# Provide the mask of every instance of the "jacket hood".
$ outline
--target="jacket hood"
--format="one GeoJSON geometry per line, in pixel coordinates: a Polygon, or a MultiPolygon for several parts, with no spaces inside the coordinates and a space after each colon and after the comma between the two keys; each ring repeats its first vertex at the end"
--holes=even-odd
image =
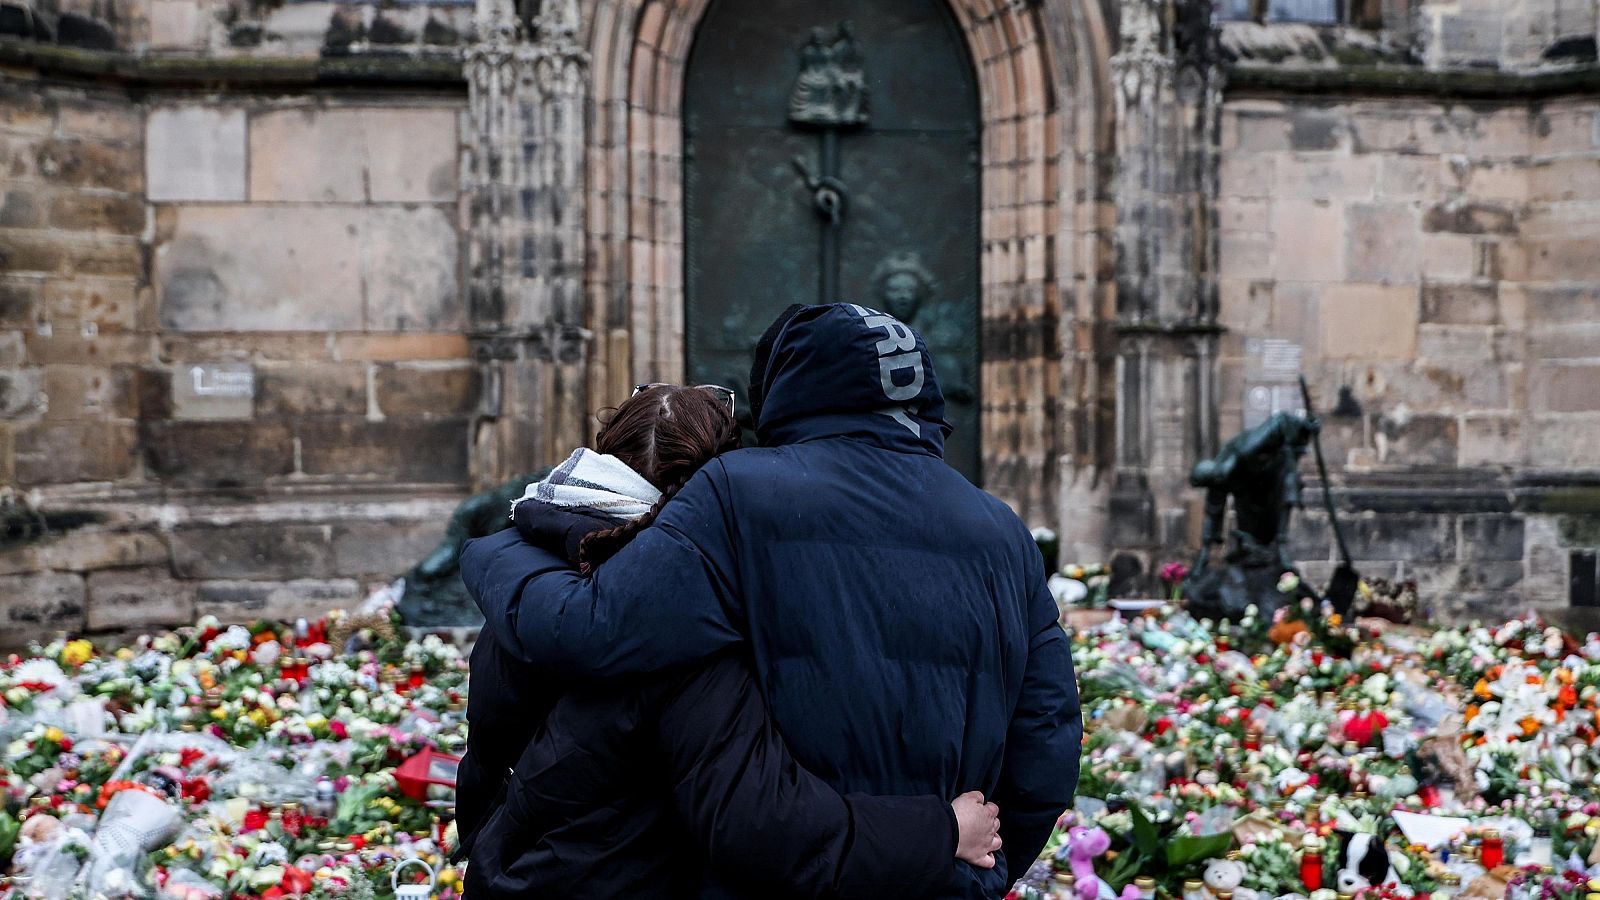
{"type": "Polygon", "coordinates": [[[767,358],[756,363],[764,372],[756,431],[762,446],[776,446],[841,435],[865,440],[892,450],[941,456],[951,427],[944,419],[945,404],[927,345],[913,329],[888,315],[855,304],[839,303],[803,308],[790,314],[772,338],[767,358]]]}

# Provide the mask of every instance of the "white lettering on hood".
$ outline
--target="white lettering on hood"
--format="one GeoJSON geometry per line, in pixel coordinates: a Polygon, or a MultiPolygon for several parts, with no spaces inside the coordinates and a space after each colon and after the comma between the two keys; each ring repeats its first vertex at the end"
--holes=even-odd
{"type": "Polygon", "coordinates": [[[925,376],[921,353],[917,349],[917,337],[910,328],[892,316],[854,304],[848,304],[855,313],[861,316],[866,327],[883,329],[886,336],[876,342],[881,387],[889,406],[879,411],[905,426],[914,436],[921,437],[920,429],[910,417],[905,404],[919,396],[924,386],[925,376]],[[909,383],[897,384],[896,374],[910,372],[909,383]]]}

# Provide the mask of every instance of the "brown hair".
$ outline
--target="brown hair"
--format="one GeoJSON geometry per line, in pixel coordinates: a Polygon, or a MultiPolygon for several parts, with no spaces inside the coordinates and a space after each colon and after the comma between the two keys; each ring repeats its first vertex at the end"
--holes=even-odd
{"type": "Polygon", "coordinates": [[[623,403],[595,435],[595,451],[617,457],[663,493],[646,514],[616,527],[588,534],[579,545],[579,563],[588,572],[618,552],[639,532],[653,522],[664,506],[711,457],[739,447],[741,431],[720,397],[703,389],[673,385],[657,385],[644,389],[623,403]]]}

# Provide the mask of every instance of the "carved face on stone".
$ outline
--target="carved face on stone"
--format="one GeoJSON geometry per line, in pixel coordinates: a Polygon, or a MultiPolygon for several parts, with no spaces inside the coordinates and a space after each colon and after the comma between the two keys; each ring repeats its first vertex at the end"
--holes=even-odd
{"type": "Polygon", "coordinates": [[[904,322],[911,322],[919,311],[923,296],[923,284],[910,272],[897,272],[886,280],[884,286],[883,299],[889,313],[904,322]]]}
{"type": "Polygon", "coordinates": [[[893,254],[878,265],[874,275],[877,299],[883,311],[908,324],[915,324],[915,319],[926,301],[932,296],[934,290],[933,277],[914,253],[893,254]]]}

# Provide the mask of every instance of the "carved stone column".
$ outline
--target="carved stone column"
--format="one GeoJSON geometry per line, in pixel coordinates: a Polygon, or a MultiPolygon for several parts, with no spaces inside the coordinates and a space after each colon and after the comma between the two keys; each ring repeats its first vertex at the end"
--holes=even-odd
{"type": "Polygon", "coordinates": [[[1119,167],[1114,178],[1117,213],[1117,473],[1111,498],[1112,547],[1173,551],[1190,544],[1191,519],[1187,472],[1196,459],[1210,454],[1214,443],[1216,309],[1214,199],[1221,78],[1210,1],[1120,0],[1120,47],[1111,60],[1119,167]]]}
{"type": "Polygon", "coordinates": [[[549,0],[531,23],[532,39],[512,0],[477,0],[478,43],[467,51],[465,66],[469,89],[469,157],[463,193],[467,203],[470,337],[482,374],[481,400],[473,436],[473,481],[483,487],[557,461],[564,451],[587,440],[589,404],[586,371],[592,337],[584,327],[583,257],[584,251],[583,132],[588,60],[576,37],[579,21],[575,0],[549,0]]]}

